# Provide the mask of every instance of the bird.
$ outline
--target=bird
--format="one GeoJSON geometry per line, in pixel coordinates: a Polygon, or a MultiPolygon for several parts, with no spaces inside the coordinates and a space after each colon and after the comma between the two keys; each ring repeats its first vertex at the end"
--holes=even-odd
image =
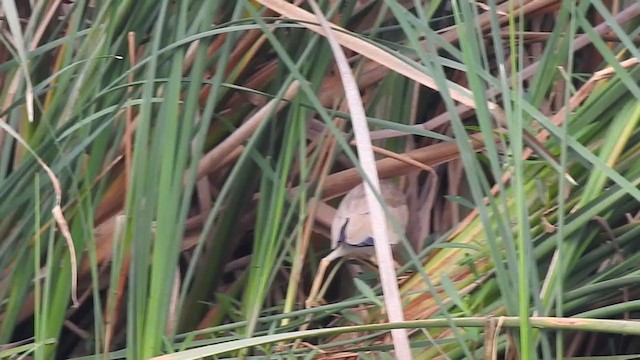
{"type": "MultiPolygon", "coordinates": [[[[322,298],[320,291],[320,286],[327,268],[335,259],[343,257],[366,258],[375,254],[373,231],[371,224],[370,211],[365,192],[365,184],[361,183],[347,193],[340,203],[332,222],[331,231],[331,245],[332,251],[320,261],[319,267],[306,303],[308,308],[317,305],[322,298]]],[[[408,207],[405,194],[392,182],[388,180],[380,180],[380,195],[386,210],[387,236],[389,242],[392,246],[397,244],[404,235],[409,218],[408,207]]]]}

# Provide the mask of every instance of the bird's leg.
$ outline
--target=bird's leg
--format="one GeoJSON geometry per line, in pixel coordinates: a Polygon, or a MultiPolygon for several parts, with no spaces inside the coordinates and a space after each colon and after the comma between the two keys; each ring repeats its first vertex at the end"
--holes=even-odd
{"type": "Polygon", "coordinates": [[[326,257],[321,260],[315,277],[308,297],[305,303],[306,308],[311,308],[319,305],[319,299],[317,299],[324,276],[328,266],[330,265],[331,260],[326,257]]]}
{"type": "Polygon", "coordinates": [[[345,259],[344,258],[340,258],[337,263],[332,269],[329,273],[326,280],[324,284],[317,295],[316,295],[319,302],[324,302],[324,295],[325,295],[327,291],[329,286],[335,277],[339,269],[345,261],[345,259]]]}
{"type": "Polygon", "coordinates": [[[318,271],[313,284],[309,295],[305,304],[307,308],[314,307],[325,303],[324,296],[328,288],[338,271],[341,265],[344,263],[345,259],[341,258],[337,264],[333,268],[329,273],[325,282],[321,288],[323,278],[327,268],[334,259],[329,259],[325,258],[321,260],[318,271]]]}
{"type": "Polygon", "coordinates": [[[320,292],[320,287],[327,269],[331,262],[337,258],[341,257],[346,254],[344,248],[339,246],[321,260],[318,269],[316,276],[313,283],[308,297],[305,303],[306,308],[310,308],[319,305],[319,301],[323,298],[318,298],[319,293],[323,295],[324,291],[320,292]]]}

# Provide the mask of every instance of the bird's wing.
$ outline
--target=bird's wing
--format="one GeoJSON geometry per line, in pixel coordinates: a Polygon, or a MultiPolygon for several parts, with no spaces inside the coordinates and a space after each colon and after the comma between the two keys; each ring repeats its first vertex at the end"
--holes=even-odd
{"type": "Polygon", "coordinates": [[[370,217],[368,213],[364,214],[358,214],[352,213],[349,217],[338,241],[344,241],[344,243],[352,246],[356,246],[360,247],[365,246],[373,246],[373,235],[372,228],[370,224],[370,217]]]}
{"type": "MultiPolygon", "coordinates": [[[[340,242],[344,242],[349,245],[354,246],[373,246],[373,233],[369,215],[370,211],[365,195],[364,186],[360,184],[349,192],[341,202],[336,213],[332,226],[332,248],[335,248],[340,242]]],[[[389,234],[389,240],[391,244],[397,244],[402,235],[396,233],[395,228],[404,234],[408,220],[408,209],[405,195],[394,185],[387,181],[381,181],[381,192],[386,204],[389,216],[387,216],[387,226],[389,234]],[[396,228],[393,221],[395,221],[396,228]]]]}
{"type": "Polygon", "coordinates": [[[405,234],[408,223],[409,217],[408,206],[405,201],[405,203],[398,204],[394,207],[389,204],[388,211],[390,216],[387,216],[387,228],[389,239],[390,244],[394,245],[398,243],[403,235],[405,234]]]}

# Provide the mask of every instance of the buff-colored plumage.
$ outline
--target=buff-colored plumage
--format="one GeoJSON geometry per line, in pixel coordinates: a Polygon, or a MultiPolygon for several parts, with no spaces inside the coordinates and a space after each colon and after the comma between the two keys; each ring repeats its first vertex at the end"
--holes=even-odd
{"type": "MultiPolygon", "coordinates": [[[[347,247],[365,248],[373,246],[373,229],[370,222],[370,212],[365,193],[364,185],[360,184],[349,192],[343,199],[340,204],[333,220],[331,232],[332,239],[332,250],[340,246],[347,247]]],[[[386,211],[388,239],[393,246],[398,243],[406,228],[408,219],[408,208],[405,195],[392,183],[388,181],[380,181],[381,193],[386,211]]]]}
{"type": "MultiPolygon", "coordinates": [[[[320,289],[320,283],[329,264],[337,258],[346,256],[355,257],[366,257],[375,254],[374,246],[373,231],[370,220],[370,212],[363,183],[348,192],[342,200],[338,208],[332,224],[331,235],[332,252],[322,259],[307,302],[307,306],[312,306],[317,303],[316,297],[320,289]]],[[[380,181],[381,196],[386,215],[388,239],[391,245],[397,244],[405,232],[409,216],[406,198],[402,191],[389,181],[380,181]]]]}

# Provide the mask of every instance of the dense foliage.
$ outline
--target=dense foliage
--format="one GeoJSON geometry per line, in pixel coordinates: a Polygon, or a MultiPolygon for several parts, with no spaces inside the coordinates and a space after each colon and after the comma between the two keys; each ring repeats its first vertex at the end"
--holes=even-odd
{"type": "Polygon", "coordinates": [[[384,275],[397,270],[405,323],[389,325],[376,265],[350,262],[330,273],[323,306],[304,307],[320,259],[329,247],[329,231],[338,198],[361,181],[362,168],[354,143],[368,140],[352,130],[355,123],[329,42],[308,2],[276,0],[189,1],[1,1],[0,10],[0,345],[0,358],[111,358],[145,359],[166,354],[163,358],[184,359],[216,356],[312,358],[335,355],[369,358],[393,358],[389,328],[407,328],[414,358],[546,358],[638,354],[640,294],[640,222],[640,3],[633,0],[408,1],[400,0],[318,0],[357,79],[381,178],[391,178],[406,191],[411,216],[406,237],[395,250],[399,269],[380,266],[384,275]]]}

